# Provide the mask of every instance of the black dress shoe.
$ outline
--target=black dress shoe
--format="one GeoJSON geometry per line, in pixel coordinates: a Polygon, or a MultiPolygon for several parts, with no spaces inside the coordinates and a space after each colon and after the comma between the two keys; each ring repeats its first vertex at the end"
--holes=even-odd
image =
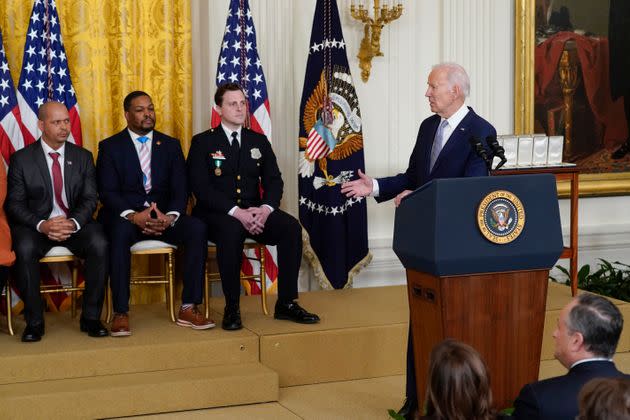
{"type": "Polygon", "coordinates": [[[227,304],[224,310],[224,314],[222,322],[222,328],[225,330],[238,330],[242,328],[242,324],[239,306],[235,305],[227,304]]]}
{"type": "Polygon", "coordinates": [[[621,159],[627,154],[630,152],[630,139],[628,139],[621,147],[614,152],[612,153],[611,158],[614,159],[621,159]]]}
{"type": "Polygon", "coordinates": [[[415,418],[418,411],[418,406],[416,402],[411,400],[407,397],[403,405],[397,413],[399,416],[403,417],[407,420],[411,420],[415,418]]]}
{"type": "Polygon", "coordinates": [[[317,314],[309,313],[295,302],[282,303],[278,301],[275,306],[274,319],[290,320],[297,323],[310,324],[318,323],[320,319],[317,314]]]}
{"type": "Polygon", "coordinates": [[[80,320],[80,330],[87,333],[90,337],[104,337],[109,335],[108,331],[101,322],[100,320],[90,320],[82,318],[80,320]]]}
{"type": "Polygon", "coordinates": [[[40,341],[42,336],[45,334],[44,322],[33,324],[27,324],[21,338],[21,342],[36,342],[40,341]]]}

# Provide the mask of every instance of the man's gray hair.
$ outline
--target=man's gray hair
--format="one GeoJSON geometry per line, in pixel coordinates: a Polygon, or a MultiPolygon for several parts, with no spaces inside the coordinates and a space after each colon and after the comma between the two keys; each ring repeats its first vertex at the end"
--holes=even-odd
{"type": "Polygon", "coordinates": [[[612,358],[616,350],[623,326],[623,317],[617,306],[604,297],[588,293],[584,293],[577,297],[577,303],[568,314],[567,327],[570,333],[580,332],[584,339],[585,349],[599,357],[612,358]]]}
{"type": "Polygon", "coordinates": [[[448,81],[451,88],[456,85],[459,86],[463,94],[464,98],[469,96],[470,92],[470,81],[466,71],[462,66],[456,63],[452,62],[446,62],[435,65],[432,69],[435,70],[437,69],[446,70],[447,76],[448,81]]]}

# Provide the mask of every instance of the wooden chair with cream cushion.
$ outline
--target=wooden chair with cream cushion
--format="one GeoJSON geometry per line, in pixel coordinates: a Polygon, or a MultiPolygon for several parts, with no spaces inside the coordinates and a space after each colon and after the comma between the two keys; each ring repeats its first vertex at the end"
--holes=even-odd
{"type": "MultiPolygon", "coordinates": [[[[246,238],[244,245],[244,250],[253,249],[258,250],[259,258],[253,257],[247,259],[258,261],[260,264],[260,274],[246,275],[241,272],[240,280],[243,281],[253,280],[259,283],[261,291],[261,302],[263,313],[268,316],[266,283],[265,264],[265,244],[260,244],[250,238],[246,238]]],[[[209,299],[211,295],[211,283],[214,282],[221,281],[220,273],[210,271],[209,264],[206,264],[205,300],[206,304],[206,309],[205,316],[209,318],[209,299]]],[[[216,256],[216,244],[208,240],[208,254],[216,256]]]]}
{"type": "MultiPolygon", "coordinates": [[[[177,246],[158,240],[143,240],[135,243],[130,249],[132,255],[159,255],[163,257],[164,270],[162,274],[158,275],[152,275],[148,274],[142,275],[132,275],[130,278],[130,285],[150,285],[161,284],[165,285],[166,297],[166,305],[172,322],[175,322],[174,301],[174,256],[177,246]]],[[[113,313],[112,303],[107,305],[106,321],[110,323],[113,313]]],[[[108,286],[108,295],[112,293],[108,286]]],[[[109,302],[113,302],[110,297],[109,302]]]]}
{"type": "MultiPolygon", "coordinates": [[[[71,264],[71,285],[48,285],[40,284],[40,293],[45,294],[63,292],[71,294],[71,316],[76,318],[76,304],[77,292],[84,290],[84,285],[77,285],[78,279],[78,268],[80,261],[68,248],[61,246],[55,246],[48,251],[44,257],[39,260],[40,263],[59,263],[66,262],[71,264]]],[[[7,318],[9,334],[12,335],[14,334],[12,326],[12,299],[10,291],[10,280],[7,278],[6,286],[7,318]]]]}

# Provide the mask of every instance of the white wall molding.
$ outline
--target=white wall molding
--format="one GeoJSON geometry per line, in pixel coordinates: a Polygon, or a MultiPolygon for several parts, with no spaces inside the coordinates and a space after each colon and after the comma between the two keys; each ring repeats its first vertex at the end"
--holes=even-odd
{"type": "MultiPolygon", "coordinates": [[[[467,69],[471,78],[471,95],[467,103],[495,126],[499,134],[513,132],[514,0],[403,0],[405,10],[401,18],[385,26],[382,33],[383,57],[374,58],[370,81],[362,83],[356,56],[363,33],[362,25],[351,18],[349,11],[350,0],[338,0],[348,57],[361,107],[367,174],[374,176],[392,175],[406,169],[420,122],[431,114],[425,97],[426,81],[432,65],[444,61],[456,61],[467,69]]],[[[268,85],[273,128],[273,144],[285,182],[285,191],[282,207],[293,214],[297,214],[297,144],[299,109],[316,0],[249,0],[256,27],[258,48],[268,85]]],[[[191,0],[193,21],[193,132],[200,132],[208,126],[218,55],[230,0],[191,0]]],[[[579,240],[580,264],[596,262],[597,257],[630,262],[630,196],[580,199],[579,240]]],[[[374,259],[354,280],[355,287],[404,283],[404,271],[390,247],[395,209],[392,203],[377,204],[371,198],[368,202],[368,239],[374,259]]],[[[318,288],[307,266],[303,263],[300,280],[300,289],[318,288]]],[[[562,220],[569,220],[566,200],[561,201],[562,220]]]]}

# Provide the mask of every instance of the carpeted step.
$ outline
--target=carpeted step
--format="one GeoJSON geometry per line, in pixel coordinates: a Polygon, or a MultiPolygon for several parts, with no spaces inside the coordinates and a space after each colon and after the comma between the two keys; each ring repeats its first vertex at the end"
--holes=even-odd
{"type": "Polygon", "coordinates": [[[279,393],[278,374],[258,363],[201,367],[115,375],[0,385],[0,405],[3,419],[61,419],[113,417],[197,409],[214,407],[277,401],[279,393]]]}

